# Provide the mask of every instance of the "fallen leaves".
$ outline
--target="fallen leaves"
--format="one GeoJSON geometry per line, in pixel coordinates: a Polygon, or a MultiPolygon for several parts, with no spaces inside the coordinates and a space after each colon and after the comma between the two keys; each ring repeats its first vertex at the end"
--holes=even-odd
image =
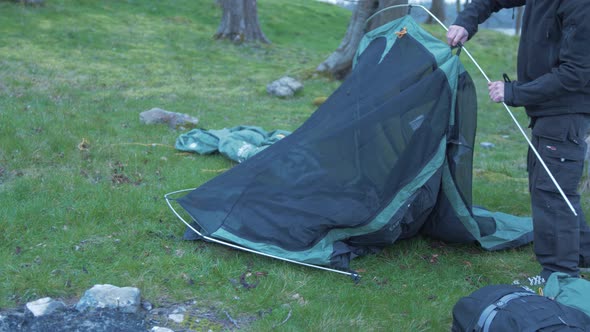
{"type": "Polygon", "coordinates": [[[255,281],[251,283],[252,282],[247,281],[247,279],[252,277],[253,275],[252,273],[248,272],[244,273],[240,276],[240,283],[245,289],[249,289],[256,288],[259,282],[258,276],[256,274],[255,277],[255,281]]]}
{"type": "Polygon", "coordinates": [[[388,278],[379,278],[375,276],[372,280],[376,285],[381,286],[385,286],[389,284],[389,282],[388,278]]]}
{"type": "Polygon", "coordinates": [[[185,252],[185,250],[180,249],[176,249],[174,254],[175,256],[180,258],[184,256],[185,252]]]}
{"type": "Polygon", "coordinates": [[[430,256],[428,255],[423,255],[421,256],[424,260],[429,262],[431,264],[437,264],[438,262],[438,260],[439,254],[431,254],[430,256]]]}
{"type": "Polygon", "coordinates": [[[87,138],[82,138],[82,140],[77,146],[80,151],[87,151],[90,147],[90,143],[85,139],[87,138]]]}
{"type": "Polygon", "coordinates": [[[135,185],[140,185],[143,181],[141,173],[136,173],[136,178],[133,182],[130,177],[125,174],[125,164],[121,163],[120,161],[116,161],[116,162],[109,164],[112,174],[111,181],[114,185],[118,185],[127,184],[131,183],[135,185]]]}
{"type": "Polygon", "coordinates": [[[308,302],[305,298],[298,293],[296,293],[291,296],[291,299],[296,301],[300,306],[303,306],[307,304],[308,302]]]}
{"type": "Polygon", "coordinates": [[[195,283],[194,279],[192,278],[187,274],[183,272],[181,275],[182,279],[189,285],[194,285],[195,283]]]}
{"type": "Polygon", "coordinates": [[[483,275],[469,275],[465,277],[465,281],[470,284],[478,288],[480,288],[486,285],[490,284],[490,279],[487,277],[483,275]]]}
{"type": "Polygon", "coordinates": [[[237,288],[243,288],[248,290],[256,288],[260,282],[260,278],[268,276],[268,272],[260,271],[253,272],[247,271],[240,275],[239,279],[233,278],[229,279],[233,286],[237,288]]]}

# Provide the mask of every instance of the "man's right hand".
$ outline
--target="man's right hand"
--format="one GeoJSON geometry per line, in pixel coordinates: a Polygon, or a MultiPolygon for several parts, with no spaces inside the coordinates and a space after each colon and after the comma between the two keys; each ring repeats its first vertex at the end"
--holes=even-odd
{"type": "Polygon", "coordinates": [[[467,31],[464,27],[456,25],[451,25],[448,30],[447,33],[447,41],[449,45],[453,47],[456,46],[459,42],[463,44],[468,40],[469,35],[467,31]]]}

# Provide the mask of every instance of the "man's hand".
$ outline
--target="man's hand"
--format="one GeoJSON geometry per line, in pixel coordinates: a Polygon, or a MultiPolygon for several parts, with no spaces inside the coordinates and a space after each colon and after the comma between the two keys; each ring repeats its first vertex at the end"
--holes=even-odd
{"type": "Polygon", "coordinates": [[[469,35],[466,29],[463,27],[455,25],[451,25],[448,30],[447,33],[447,41],[449,45],[453,47],[456,46],[459,42],[463,44],[464,43],[468,40],[469,35]]]}
{"type": "Polygon", "coordinates": [[[488,84],[489,96],[491,100],[497,103],[504,102],[504,82],[502,81],[496,81],[494,82],[489,82],[488,84]]]}

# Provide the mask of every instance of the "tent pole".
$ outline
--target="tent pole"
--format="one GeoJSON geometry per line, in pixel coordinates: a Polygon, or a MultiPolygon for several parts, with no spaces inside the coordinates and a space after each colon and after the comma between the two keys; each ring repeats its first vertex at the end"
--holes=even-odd
{"type": "Polygon", "coordinates": [[[192,191],[197,188],[191,188],[189,189],[185,189],[172,192],[164,195],[165,200],[169,207],[178,218],[189,228],[198,235],[204,239],[208,241],[231,247],[232,248],[276,259],[305,266],[338,273],[350,276],[355,282],[359,281],[361,277],[358,273],[339,270],[317,265],[306,263],[285,258],[261,252],[217,239],[207,236],[203,234],[196,229],[181,216],[172,205],[170,196],[180,193],[185,192],[192,191]]]}
{"type": "MultiPolygon", "coordinates": [[[[553,175],[528,137],[526,133],[506,103],[502,102],[503,106],[510,116],[513,121],[516,125],[523,136],[536,157],[543,167],[564,200],[574,215],[578,216],[577,212],[553,175]]],[[[425,7],[421,5],[407,4],[401,4],[383,8],[372,15],[365,21],[365,27],[369,21],[377,15],[387,10],[403,7],[417,7],[421,8],[425,11],[440,25],[448,32],[448,28],[436,16],[425,7]]],[[[468,50],[463,46],[461,46],[463,50],[478,69],[487,81],[488,83],[492,81],[490,79],[468,50]]]]}

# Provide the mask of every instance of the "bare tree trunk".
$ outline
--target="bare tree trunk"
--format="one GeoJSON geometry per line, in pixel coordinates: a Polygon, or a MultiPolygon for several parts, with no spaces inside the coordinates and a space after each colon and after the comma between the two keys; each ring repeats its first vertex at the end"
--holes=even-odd
{"type": "MultiPolygon", "coordinates": [[[[369,22],[367,30],[368,31],[372,30],[393,20],[400,18],[408,13],[408,7],[401,7],[399,8],[391,9],[381,13],[375,17],[369,22]]],[[[377,1],[374,1],[374,10],[369,14],[372,15],[376,13],[376,12],[388,7],[398,5],[404,4],[408,4],[408,0],[401,1],[399,0],[381,0],[377,1]]]]}
{"type": "Polygon", "coordinates": [[[217,39],[228,39],[235,43],[239,43],[253,41],[259,41],[265,43],[271,43],[261,30],[257,14],[257,0],[217,0],[218,4],[222,7],[222,17],[220,25],[214,37],[217,39]]]}
{"type": "MultiPolygon", "coordinates": [[[[432,0],[430,11],[431,11],[433,15],[437,17],[441,22],[444,22],[446,18],[446,13],[445,9],[446,5],[444,0],[432,0]]],[[[428,18],[426,21],[427,24],[433,24],[437,22],[431,17],[433,16],[428,16],[428,18]]]]}
{"type": "Polygon", "coordinates": [[[374,18],[365,26],[365,22],[368,18],[379,10],[389,6],[400,4],[407,4],[409,0],[360,0],[357,4],[354,10],[345,35],[338,48],[323,62],[316,68],[316,71],[330,75],[337,79],[343,79],[351,71],[352,67],[353,59],[363,35],[367,32],[394,19],[401,17],[407,13],[407,8],[394,9],[383,12],[374,18]]]}
{"type": "Polygon", "coordinates": [[[522,7],[524,6],[518,7],[517,12],[515,27],[515,35],[519,36],[521,31],[522,23],[522,16],[524,11],[524,7],[522,7]]]}
{"type": "Polygon", "coordinates": [[[456,12],[458,15],[461,11],[461,0],[456,0],[456,12]]]}

